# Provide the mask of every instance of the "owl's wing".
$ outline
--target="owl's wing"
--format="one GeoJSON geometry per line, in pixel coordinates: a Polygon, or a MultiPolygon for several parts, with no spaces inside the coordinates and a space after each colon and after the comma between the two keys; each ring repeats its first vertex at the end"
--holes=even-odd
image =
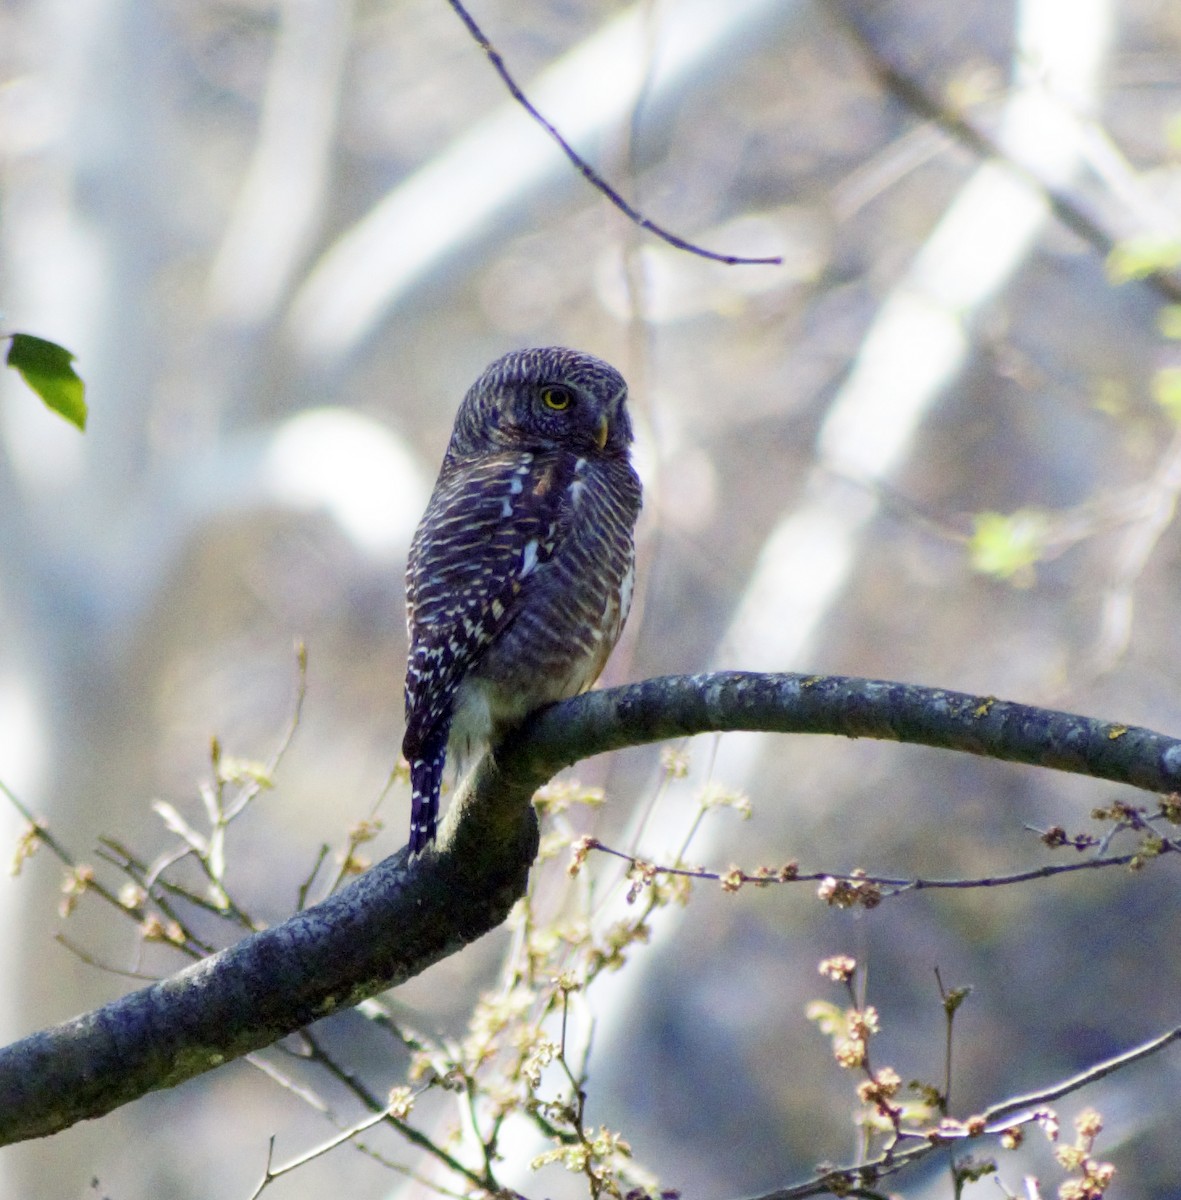
{"type": "Polygon", "coordinates": [[[552,557],[569,522],[576,459],[572,454],[515,452],[497,455],[457,467],[441,476],[411,546],[407,574],[407,600],[410,641],[405,692],[407,726],[402,750],[412,761],[428,747],[435,753],[444,746],[456,689],[490,644],[512,622],[528,594],[533,572],[552,557]]]}

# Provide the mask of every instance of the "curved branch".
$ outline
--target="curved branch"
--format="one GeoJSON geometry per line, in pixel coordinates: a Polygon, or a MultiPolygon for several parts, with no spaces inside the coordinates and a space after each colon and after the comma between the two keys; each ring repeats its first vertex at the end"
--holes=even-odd
{"type": "Polygon", "coordinates": [[[405,980],[499,925],[524,890],[539,839],[530,796],[557,771],[583,758],[618,748],[715,730],[826,733],[924,744],[1079,773],[1159,792],[1181,790],[1181,741],[1151,731],[977,696],[897,683],[836,677],[726,673],[661,678],[576,698],[542,711],[477,765],[451,806],[438,848],[408,866],[404,849],[328,900],[150,987],[0,1050],[0,1145],[56,1132],[82,1119],[97,1117],[152,1090],[169,1087],[273,1042],[307,1024],[405,980]]]}
{"type": "Polygon", "coordinates": [[[728,265],[782,265],[782,256],[735,256],[712,251],[676,234],[649,218],[631,204],[584,158],[578,153],[562,134],[532,103],[509,71],[500,54],[460,0],[447,0],[475,42],[483,51],[513,98],[524,110],[556,143],[571,163],[587,181],[634,224],[674,247],[700,257],[728,265]]]}

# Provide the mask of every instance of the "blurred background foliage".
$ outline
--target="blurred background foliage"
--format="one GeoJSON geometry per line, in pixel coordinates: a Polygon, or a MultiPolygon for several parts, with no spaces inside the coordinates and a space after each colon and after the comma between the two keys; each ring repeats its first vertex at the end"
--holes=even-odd
{"type": "MultiPolygon", "coordinates": [[[[676,251],[637,231],[585,183],[518,108],[444,0],[8,0],[0,6],[0,296],[5,326],[55,339],[77,354],[92,413],[85,437],[39,406],[10,371],[0,383],[0,775],[84,859],[102,832],[154,854],[171,842],[148,806],[158,796],[193,814],[214,731],[229,754],[264,758],[279,738],[296,694],[295,638],[309,645],[309,700],[276,785],[235,829],[230,851],[238,889],[268,921],[288,913],[323,841],[339,846],[382,789],[400,744],[404,555],[462,393],[486,362],[515,345],[564,343],[608,357],[631,380],[646,491],[638,603],[605,682],[719,666],[839,672],[919,681],[1175,730],[1181,726],[1178,374],[1181,220],[1181,8],[1164,0],[807,2],[803,0],[480,1],[473,11],[535,101],[628,198],[678,234],[729,254],[781,254],[782,266],[724,266],[676,251]],[[974,130],[1011,165],[988,164],[974,130]]],[[[913,894],[859,915],[829,910],[804,885],[727,895],[708,885],[589,1000],[598,1017],[589,1116],[621,1131],[666,1184],[704,1198],[762,1191],[853,1153],[852,1090],[803,1010],[827,990],[816,961],[842,951],[865,963],[884,1029],[876,1055],[907,1079],[940,1077],[943,1023],[935,975],[976,989],[959,1015],[954,1104],[962,1114],[1069,1073],[1179,1021],[1178,893],[1167,858],[1139,875],[1090,873],[1013,889],[913,894]]],[[[693,791],[711,780],[749,794],[754,817],[714,814],[694,851],[716,868],[798,859],[804,868],[985,877],[1047,859],[1027,824],[1082,828],[1116,788],[899,746],[737,737],[694,749],[688,779],[660,803],[639,844],[655,860],[685,835],[693,791]]],[[[248,1196],[273,1132],[291,1153],[328,1134],[318,1117],[245,1063],[47,1141],[0,1152],[0,1194],[26,1199],[248,1196]]],[[[52,942],[60,874],[45,855],[0,888],[0,1030],[7,1041],[129,987],[52,942]]],[[[1122,1195],[1181,1196],[1175,1052],[1090,1090],[1122,1195]]],[[[393,996],[417,1024],[459,1031],[509,939],[502,932],[443,963],[393,996]]],[[[586,829],[621,844],[655,789],[655,747],[581,765],[579,777],[608,791],[586,829]]],[[[384,1195],[403,1185],[374,1161],[344,1149],[276,1185],[275,1196],[384,1195]]],[[[82,903],[67,932],[104,961],[162,972],[178,963],[82,903]]],[[[324,1032],[348,1064],[384,1088],[403,1070],[352,1013],[324,1032]]],[[[404,843],[405,796],[394,795],[375,854],[404,843]]],[[[911,1179],[906,1195],[948,1195],[943,1174],[911,1179]]],[[[21,822],[0,809],[2,835],[14,845],[21,822]]],[[[545,1195],[583,1194],[557,1173],[545,1195]]]]}

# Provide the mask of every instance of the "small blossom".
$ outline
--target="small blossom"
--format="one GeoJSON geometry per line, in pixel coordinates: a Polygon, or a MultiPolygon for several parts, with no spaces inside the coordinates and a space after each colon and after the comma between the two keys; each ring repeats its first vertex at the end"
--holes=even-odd
{"type": "Polygon", "coordinates": [[[1055,1156],[1060,1165],[1067,1171],[1077,1171],[1082,1167],[1087,1157],[1086,1150],[1078,1146],[1059,1146],[1055,1152],[1055,1156]]]}
{"type": "Polygon", "coordinates": [[[388,1111],[395,1120],[405,1120],[411,1113],[414,1103],[414,1096],[411,1088],[405,1085],[400,1085],[391,1090],[388,1097],[388,1111]]]}
{"type": "Polygon", "coordinates": [[[14,877],[19,875],[25,862],[32,858],[41,844],[42,834],[49,827],[44,819],[40,818],[25,826],[18,839],[10,867],[10,875],[14,877]]]}
{"type": "Polygon", "coordinates": [[[167,942],[175,945],[182,946],[186,943],[186,935],[180,924],[174,920],[165,921],[155,914],[149,914],[140,924],[140,935],[145,941],[156,942],[167,942]]]}
{"type": "Polygon", "coordinates": [[[598,845],[597,839],[585,835],[573,843],[572,848],[571,860],[567,867],[567,874],[571,877],[577,876],[585,863],[590,851],[598,845]]]}
{"type": "Polygon", "coordinates": [[[1081,1178],[1065,1181],[1059,1188],[1059,1200],[1101,1200],[1114,1177],[1115,1169],[1111,1163],[1100,1163],[1093,1160],[1086,1160],[1082,1165],[1083,1172],[1081,1178]]]}
{"type": "Polygon", "coordinates": [[[729,893],[735,893],[741,888],[745,880],[742,870],[736,865],[731,864],[729,870],[720,876],[719,881],[723,891],[729,893]]]}
{"type": "Polygon", "coordinates": [[[543,811],[550,813],[564,812],[576,805],[599,807],[605,802],[605,793],[602,788],[585,786],[577,780],[572,779],[551,782],[541,788],[534,794],[534,798],[543,811]]]}
{"type": "Polygon", "coordinates": [[[856,901],[867,910],[876,907],[881,901],[881,888],[876,884],[868,882],[865,878],[867,872],[862,868],[856,868],[850,873],[853,877],[852,886],[854,888],[856,901]]]}
{"type": "Polygon", "coordinates": [[[1057,1115],[1053,1110],[1047,1108],[1038,1110],[1034,1114],[1034,1120],[1038,1123],[1049,1142],[1053,1143],[1057,1141],[1059,1134],[1059,1121],[1057,1115]]]}
{"type": "Polygon", "coordinates": [[[842,880],[832,876],[825,877],[818,889],[818,896],[830,906],[844,909],[859,905],[867,909],[875,908],[882,899],[881,890],[879,886],[864,879],[866,872],[861,868],[850,873],[851,878],[842,880]]]}
{"type": "Polygon", "coordinates": [[[846,1069],[855,1069],[864,1065],[866,1057],[866,1047],[864,1041],[854,1038],[840,1038],[834,1044],[834,1056],[839,1066],[846,1069]]]}
{"type": "Polygon", "coordinates": [[[1095,1109],[1089,1108],[1079,1114],[1075,1119],[1074,1123],[1076,1130],[1081,1137],[1092,1140],[1102,1131],[1103,1127],[1101,1115],[1095,1109]]]}
{"type": "Polygon", "coordinates": [[[871,1079],[863,1081],[858,1088],[858,1095],[862,1102],[885,1106],[887,1101],[894,1097],[901,1086],[901,1079],[892,1068],[886,1067],[878,1070],[871,1079]]]}
{"type": "Polygon", "coordinates": [[[688,776],[690,768],[690,762],[688,754],[666,747],[661,749],[660,758],[660,766],[665,775],[674,779],[684,778],[688,776]]]}
{"type": "Polygon", "coordinates": [[[548,1039],[539,1038],[521,1065],[521,1075],[535,1091],[540,1086],[542,1070],[552,1062],[558,1050],[557,1045],[548,1039]]]}
{"type": "Polygon", "coordinates": [[[126,909],[131,910],[142,908],[148,898],[148,893],[142,886],[129,880],[120,889],[118,896],[119,904],[126,909]]]}
{"type": "Polygon", "coordinates": [[[702,809],[723,808],[730,808],[736,811],[744,819],[748,819],[752,811],[751,801],[743,792],[729,789],[717,784],[709,784],[703,789],[698,798],[702,809]]]}
{"type": "Polygon", "coordinates": [[[155,914],[149,914],[140,924],[140,935],[146,941],[165,941],[164,926],[163,921],[155,914]]]}
{"type": "Polygon", "coordinates": [[[95,877],[94,868],[86,864],[78,864],[65,872],[61,887],[62,898],[59,904],[59,913],[62,918],[70,917],[81,897],[93,884],[95,877]]]}
{"type": "Polygon", "coordinates": [[[1007,1150],[1014,1150],[1019,1148],[1023,1144],[1024,1138],[1024,1130],[1018,1125],[1006,1130],[1001,1134],[1000,1141],[1001,1146],[1007,1150]]]}
{"type": "Polygon", "coordinates": [[[880,1025],[878,1011],[872,1006],[868,1006],[862,1010],[852,1009],[848,1014],[848,1026],[851,1036],[864,1041],[874,1034],[879,1033],[880,1025]]]}
{"type": "Polygon", "coordinates": [[[821,961],[818,969],[821,974],[836,983],[844,983],[849,981],[853,976],[856,970],[856,962],[852,957],[845,955],[837,955],[821,961]]]}
{"type": "Polygon", "coordinates": [[[349,839],[355,846],[374,840],[382,830],[383,824],[380,820],[372,819],[363,819],[355,824],[348,832],[349,839]]]}
{"type": "Polygon", "coordinates": [[[338,858],[342,872],[349,875],[360,875],[371,867],[371,860],[365,856],[350,852],[338,858]]]}
{"type": "Polygon", "coordinates": [[[626,897],[626,902],[631,905],[644,890],[651,885],[656,875],[656,866],[652,864],[638,859],[633,861],[628,873],[630,884],[626,897]]]}

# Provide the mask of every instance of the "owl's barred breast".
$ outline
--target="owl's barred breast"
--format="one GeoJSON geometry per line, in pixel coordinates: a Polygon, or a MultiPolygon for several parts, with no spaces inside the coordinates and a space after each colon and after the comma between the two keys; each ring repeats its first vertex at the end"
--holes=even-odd
{"type": "Polygon", "coordinates": [[[451,735],[451,745],[465,755],[475,744],[486,743],[538,707],[577,694],[594,684],[618,638],[630,604],[634,556],[632,532],[640,507],[640,484],[626,458],[592,463],[581,460],[571,485],[571,519],[554,557],[538,567],[530,580],[527,600],[514,619],[488,647],[456,693],[451,735]]]}

